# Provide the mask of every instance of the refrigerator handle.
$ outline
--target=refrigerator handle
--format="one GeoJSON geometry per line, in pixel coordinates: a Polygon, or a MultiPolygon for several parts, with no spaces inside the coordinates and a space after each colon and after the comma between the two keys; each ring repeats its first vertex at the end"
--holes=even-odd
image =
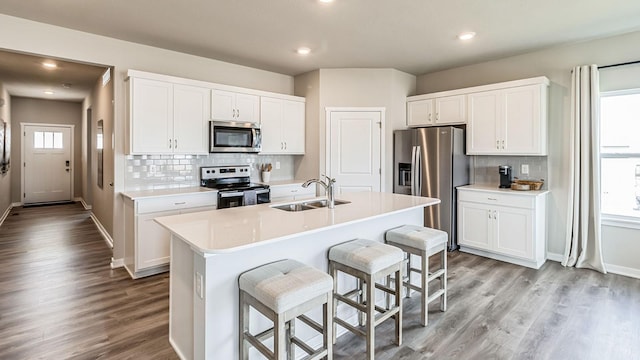
{"type": "Polygon", "coordinates": [[[411,195],[416,195],[416,190],[415,192],[417,180],[416,176],[417,172],[416,165],[416,146],[412,146],[411,165],[411,195]]]}
{"type": "Polygon", "coordinates": [[[415,177],[417,181],[416,182],[416,186],[415,195],[418,196],[423,196],[422,191],[422,163],[421,148],[420,146],[416,146],[416,175],[415,177]]]}

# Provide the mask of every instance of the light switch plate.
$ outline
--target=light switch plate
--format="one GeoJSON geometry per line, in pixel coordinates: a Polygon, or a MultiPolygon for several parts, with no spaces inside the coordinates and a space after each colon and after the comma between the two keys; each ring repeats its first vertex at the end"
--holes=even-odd
{"type": "Polygon", "coordinates": [[[527,164],[522,164],[521,167],[521,174],[524,175],[528,175],[529,173],[529,165],[527,164]]]}
{"type": "Polygon", "coordinates": [[[281,168],[281,165],[279,161],[276,161],[275,164],[275,169],[278,170],[281,168]]]}

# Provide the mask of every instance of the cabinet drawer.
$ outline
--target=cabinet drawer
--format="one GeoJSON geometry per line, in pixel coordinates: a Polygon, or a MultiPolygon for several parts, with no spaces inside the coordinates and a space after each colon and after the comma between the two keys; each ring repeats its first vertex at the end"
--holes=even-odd
{"type": "Polygon", "coordinates": [[[217,193],[212,191],[213,192],[207,192],[195,194],[169,196],[154,198],[137,200],[137,214],[141,214],[153,212],[177,210],[189,208],[208,206],[215,206],[217,201],[217,193]]]}
{"type": "Polygon", "coordinates": [[[535,204],[535,196],[526,196],[515,194],[509,194],[492,192],[474,191],[467,191],[460,189],[458,191],[458,200],[463,201],[474,202],[493,205],[506,206],[522,208],[533,209],[535,204]]]}
{"type": "Polygon", "coordinates": [[[271,198],[290,197],[307,196],[311,197],[315,196],[315,185],[304,188],[299,184],[294,184],[292,185],[274,185],[270,186],[271,198]]]}

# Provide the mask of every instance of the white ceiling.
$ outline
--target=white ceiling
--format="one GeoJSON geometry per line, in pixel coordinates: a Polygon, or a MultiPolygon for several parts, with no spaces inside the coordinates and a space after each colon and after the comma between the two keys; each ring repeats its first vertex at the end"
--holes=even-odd
{"type": "Polygon", "coordinates": [[[627,0],[337,0],[329,5],[314,0],[196,0],[186,1],[164,0],[108,1],[47,0],[1,0],[0,13],[135,42],[221,60],[290,75],[296,75],[320,68],[394,68],[416,75],[522,53],[546,47],[640,30],[640,1],[627,0]],[[462,43],[455,36],[462,31],[475,31],[478,35],[472,42],[462,43]],[[304,58],[296,54],[295,49],[300,46],[312,48],[312,53],[304,58]]]}

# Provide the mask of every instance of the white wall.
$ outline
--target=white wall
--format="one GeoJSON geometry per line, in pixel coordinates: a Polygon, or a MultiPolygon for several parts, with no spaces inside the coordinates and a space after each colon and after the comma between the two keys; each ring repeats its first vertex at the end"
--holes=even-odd
{"type": "MultiPolygon", "coordinates": [[[[4,174],[0,174],[0,219],[12,203],[11,198],[11,175],[15,166],[15,162],[12,161],[10,170],[4,174]]],[[[9,125],[5,136],[11,133],[11,122],[10,111],[11,103],[9,95],[1,82],[0,83],[0,99],[4,99],[4,105],[0,109],[0,120],[4,120],[9,125]]],[[[14,158],[14,153],[10,155],[14,158]]]]}
{"type": "Polygon", "coordinates": [[[319,173],[325,173],[326,119],[325,108],[330,107],[382,107],[386,109],[385,116],[386,125],[383,133],[386,149],[383,158],[386,170],[384,174],[385,178],[385,191],[392,192],[392,156],[393,130],[397,129],[406,128],[406,96],[415,91],[415,76],[393,69],[322,69],[296,77],[296,95],[307,97],[307,127],[312,126],[317,133],[316,139],[312,139],[312,146],[307,146],[306,158],[314,159],[312,163],[320,165],[314,174],[308,167],[304,173],[300,170],[296,175],[303,178],[317,177],[319,173]]]}
{"type": "MultiPolygon", "coordinates": [[[[124,79],[128,68],[243,87],[289,94],[293,94],[293,77],[205,58],[86,33],[0,14],[0,22],[2,26],[0,33],[0,48],[10,50],[42,55],[94,64],[104,64],[114,66],[114,126],[105,124],[105,128],[113,128],[115,140],[114,158],[105,158],[105,172],[108,166],[112,168],[113,179],[104,178],[105,183],[114,182],[113,192],[110,196],[114,201],[113,222],[114,257],[117,261],[123,258],[123,237],[122,200],[119,194],[123,189],[125,164],[124,147],[125,122],[124,79]]],[[[109,219],[98,219],[102,222],[109,223],[109,219]]],[[[111,134],[104,133],[106,139],[111,138],[111,134]]]]}
{"type": "MultiPolygon", "coordinates": [[[[599,65],[603,65],[640,60],[640,31],[613,37],[557,47],[521,55],[418,76],[417,90],[419,94],[544,75],[551,79],[549,113],[549,187],[551,192],[548,217],[549,230],[548,251],[555,255],[564,253],[567,212],[567,170],[569,166],[569,151],[568,144],[570,117],[570,88],[571,70],[574,66],[594,63],[599,65]]],[[[628,229],[617,231],[604,227],[603,232],[603,240],[605,244],[603,250],[606,263],[631,269],[640,269],[640,231],[628,229]],[[616,247],[636,256],[620,256],[619,252],[612,251],[614,242],[616,247]]],[[[613,69],[605,69],[600,72],[606,77],[607,72],[618,71],[613,69]]]]}

